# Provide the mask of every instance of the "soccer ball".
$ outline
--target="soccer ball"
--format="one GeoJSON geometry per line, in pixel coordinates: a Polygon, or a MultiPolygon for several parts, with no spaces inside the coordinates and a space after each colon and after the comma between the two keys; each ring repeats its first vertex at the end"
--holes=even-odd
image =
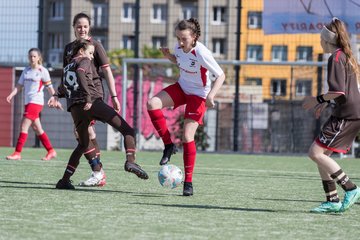
{"type": "Polygon", "coordinates": [[[175,188],[181,184],[183,180],[183,175],[182,170],[178,167],[174,165],[170,164],[166,164],[168,165],[163,165],[160,169],[158,175],[158,179],[160,183],[163,187],[171,188],[171,189],[175,188]]]}

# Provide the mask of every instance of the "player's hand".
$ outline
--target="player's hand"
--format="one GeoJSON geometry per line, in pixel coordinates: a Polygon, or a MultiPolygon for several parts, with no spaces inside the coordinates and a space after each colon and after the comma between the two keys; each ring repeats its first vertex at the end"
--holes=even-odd
{"type": "Polygon", "coordinates": [[[314,115],[315,113],[315,118],[318,119],[321,115],[321,114],[323,111],[328,105],[329,104],[317,104],[319,105],[315,106],[315,110],[314,115]]]}
{"type": "Polygon", "coordinates": [[[161,47],[160,50],[163,54],[166,58],[167,57],[171,55],[170,52],[169,48],[167,47],[161,47]]]}
{"type": "Polygon", "coordinates": [[[9,103],[11,103],[11,101],[13,97],[14,96],[9,95],[8,97],[7,95],[6,101],[9,103]]]}
{"type": "Polygon", "coordinates": [[[119,113],[121,109],[121,107],[117,97],[113,97],[112,99],[111,97],[112,101],[113,107],[115,111],[119,113]]]}
{"type": "Polygon", "coordinates": [[[319,104],[316,98],[317,97],[313,97],[310,96],[306,97],[305,97],[302,107],[306,110],[312,109],[316,107],[319,104]]]}
{"type": "Polygon", "coordinates": [[[92,103],[86,103],[83,109],[83,110],[87,111],[92,107],[92,103]]]}
{"type": "Polygon", "coordinates": [[[54,108],[62,110],[64,110],[61,103],[58,99],[57,97],[53,96],[48,100],[48,103],[47,103],[50,108],[54,108]]]}
{"type": "Polygon", "coordinates": [[[209,94],[206,99],[206,106],[211,108],[215,107],[214,97],[209,94]]]}

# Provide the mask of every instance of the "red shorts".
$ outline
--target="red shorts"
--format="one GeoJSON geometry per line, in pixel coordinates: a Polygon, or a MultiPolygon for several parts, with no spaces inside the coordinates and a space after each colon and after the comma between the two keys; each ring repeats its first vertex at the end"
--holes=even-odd
{"type": "Polygon", "coordinates": [[[38,118],[39,118],[39,115],[43,108],[43,105],[36,104],[32,103],[28,103],[30,104],[25,105],[25,109],[24,112],[23,117],[27,118],[33,121],[38,118]]]}
{"type": "Polygon", "coordinates": [[[185,114],[184,118],[187,119],[191,119],[197,122],[201,125],[203,124],[203,119],[206,109],[206,100],[198,96],[194,95],[189,95],[185,94],[178,83],[169,86],[164,89],[169,95],[172,99],[174,103],[174,109],[182,105],[186,104],[185,110],[185,114]]]}

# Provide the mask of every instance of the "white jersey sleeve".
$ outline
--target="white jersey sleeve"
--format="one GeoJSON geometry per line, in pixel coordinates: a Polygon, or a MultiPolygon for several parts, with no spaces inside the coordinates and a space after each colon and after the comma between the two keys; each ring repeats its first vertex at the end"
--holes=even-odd
{"type": "Polygon", "coordinates": [[[199,51],[198,58],[199,61],[201,65],[205,67],[209,72],[215,76],[215,79],[222,75],[223,73],[223,71],[219,65],[214,58],[212,54],[209,49],[208,50],[205,46],[201,48],[201,51],[199,51]]]}

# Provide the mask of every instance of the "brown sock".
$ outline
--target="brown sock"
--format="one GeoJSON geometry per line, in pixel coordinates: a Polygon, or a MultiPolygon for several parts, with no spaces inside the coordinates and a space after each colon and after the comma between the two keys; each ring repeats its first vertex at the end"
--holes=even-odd
{"type": "Polygon", "coordinates": [[[350,191],[355,189],[356,187],[356,186],[342,170],[341,168],[340,170],[332,174],[331,175],[331,176],[336,182],[338,184],[342,187],[344,191],[350,191]]]}
{"type": "Polygon", "coordinates": [[[336,188],[336,185],[334,180],[324,180],[322,181],[324,192],[325,190],[326,197],[326,201],[333,202],[338,202],[340,201],[339,198],[336,188]]]}

